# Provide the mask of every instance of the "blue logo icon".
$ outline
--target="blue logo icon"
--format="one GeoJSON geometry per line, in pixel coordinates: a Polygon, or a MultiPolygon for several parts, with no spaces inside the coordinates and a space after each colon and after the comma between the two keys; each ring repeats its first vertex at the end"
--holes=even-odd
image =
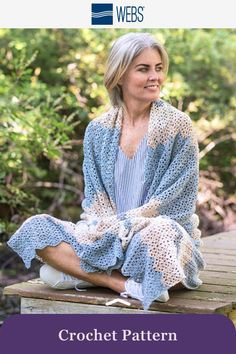
{"type": "Polygon", "coordinates": [[[113,25],[113,4],[109,3],[99,4],[101,3],[96,3],[92,4],[92,25],[113,25]]]}

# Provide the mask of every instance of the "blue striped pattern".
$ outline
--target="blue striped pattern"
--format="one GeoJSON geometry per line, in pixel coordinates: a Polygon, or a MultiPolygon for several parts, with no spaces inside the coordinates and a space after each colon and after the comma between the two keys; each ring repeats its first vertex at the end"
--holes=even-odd
{"type": "Polygon", "coordinates": [[[122,150],[120,146],[119,149],[115,166],[115,200],[117,207],[117,213],[125,212],[143,205],[147,194],[147,191],[144,182],[144,166],[145,158],[147,154],[147,136],[146,134],[140,143],[136,152],[132,159],[128,158],[122,150]]]}
{"type": "Polygon", "coordinates": [[[113,4],[111,3],[105,3],[100,4],[96,3],[93,3],[92,6],[92,25],[112,25],[113,23],[113,4]]]}

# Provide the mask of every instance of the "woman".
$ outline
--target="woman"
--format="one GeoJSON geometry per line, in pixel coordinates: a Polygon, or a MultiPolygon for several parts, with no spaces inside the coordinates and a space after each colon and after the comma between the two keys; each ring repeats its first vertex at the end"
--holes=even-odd
{"type": "Polygon", "coordinates": [[[9,244],[23,259],[27,268],[35,256],[40,257],[46,264],[41,268],[40,275],[43,280],[52,287],[59,288],[83,287],[96,285],[109,288],[123,295],[139,299],[146,310],[154,300],[165,301],[169,300],[168,289],[180,283],[187,288],[195,289],[202,283],[197,274],[204,264],[199,248],[200,244],[200,232],[197,228],[199,218],[194,214],[198,187],[198,145],[193,132],[190,118],[159,98],[161,87],[168,71],[168,57],[164,48],[147,33],[129,33],[119,38],[111,48],[105,75],[105,85],[108,91],[112,105],[111,110],[90,122],[86,130],[84,141],[84,159],[83,168],[85,183],[85,198],[82,205],[84,211],[78,224],[59,220],[48,215],[37,215],[28,219],[12,237],[9,244]]]}

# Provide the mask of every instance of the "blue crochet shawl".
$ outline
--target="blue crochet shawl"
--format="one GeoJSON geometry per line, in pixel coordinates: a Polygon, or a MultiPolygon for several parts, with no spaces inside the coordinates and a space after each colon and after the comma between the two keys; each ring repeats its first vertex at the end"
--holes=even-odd
{"type": "Polygon", "coordinates": [[[89,227],[77,236],[77,241],[84,245],[81,265],[86,271],[103,270],[110,271],[115,268],[121,268],[122,274],[129,276],[142,283],[144,296],[143,308],[148,308],[153,300],[158,297],[161,293],[180,281],[188,288],[192,289],[196,288],[202,283],[198,276],[199,270],[204,267],[204,262],[199,249],[201,232],[197,229],[199,221],[195,211],[198,188],[198,177],[199,171],[198,146],[190,118],[188,116],[162,100],[154,101],[151,107],[147,141],[148,151],[145,161],[145,182],[148,192],[144,205],[125,213],[117,214],[114,193],[114,168],[119,144],[122,122],[122,109],[113,108],[108,112],[90,122],[86,130],[84,141],[84,162],[83,167],[85,182],[85,198],[82,204],[84,212],[81,216],[89,227]]]}

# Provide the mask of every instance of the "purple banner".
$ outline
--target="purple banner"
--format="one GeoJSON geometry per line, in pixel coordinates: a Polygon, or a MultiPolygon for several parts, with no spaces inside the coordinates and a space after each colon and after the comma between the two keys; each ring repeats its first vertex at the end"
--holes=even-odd
{"type": "Polygon", "coordinates": [[[231,321],[222,315],[115,315],[103,315],[17,315],[9,317],[0,329],[0,353],[9,354],[19,353],[30,354],[40,354],[44,353],[59,354],[103,354],[107,353],[112,354],[152,354],[156,353],[165,354],[197,354],[201,353],[228,354],[236,354],[236,331],[231,321]]]}

